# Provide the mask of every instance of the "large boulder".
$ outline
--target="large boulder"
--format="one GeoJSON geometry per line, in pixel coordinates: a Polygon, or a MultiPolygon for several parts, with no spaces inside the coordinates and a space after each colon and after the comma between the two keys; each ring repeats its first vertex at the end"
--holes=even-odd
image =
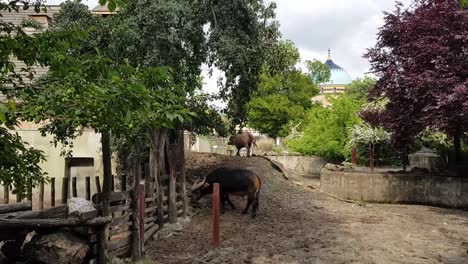
{"type": "Polygon", "coordinates": [[[47,234],[38,234],[33,237],[31,241],[24,246],[24,255],[28,256],[30,261],[33,263],[43,263],[66,264],[79,264],[83,263],[89,250],[90,249],[86,240],[79,238],[66,229],[61,229],[56,232],[47,234]]]}

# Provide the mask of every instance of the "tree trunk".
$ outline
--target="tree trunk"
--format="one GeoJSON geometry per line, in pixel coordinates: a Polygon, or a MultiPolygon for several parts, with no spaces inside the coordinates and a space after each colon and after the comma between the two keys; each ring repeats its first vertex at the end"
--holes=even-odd
{"type": "Polygon", "coordinates": [[[178,164],[180,171],[180,195],[182,196],[183,202],[183,213],[182,217],[185,218],[188,216],[188,198],[186,192],[186,186],[185,165],[185,145],[184,130],[179,130],[180,141],[179,142],[180,146],[179,147],[179,154],[180,156],[178,160],[179,160],[179,164],[178,164]]]}
{"type": "Polygon", "coordinates": [[[357,164],[357,149],[358,148],[354,147],[352,149],[352,163],[355,167],[357,164]]]}
{"type": "Polygon", "coordinates": [[[133,261],[135,262],[141,258],[142,253],[140,241],[140,233],[145,231],[140,230],[139,215],[139,207],[141,206],[138,201],[139,197],[140,190],[139,186],[140,178],[140,173],[141,173],[139,161],[136,157],[135,159],[134,157],[133,164],[131,164],[133,177],[133,188],[132,207],[133,205],[132,212],[132,245],[131,256],[133,261]]]}
{"type": "Polygon", "coordinates": [[[157,128],[151,130],[150,139],[150,177],[154,180],[156,197],[157,208],[156,221],[158,225],[162,228],[164,224],[164,214],[163,203],[164,195],[161,177],[165,171],[165,151],[166,137],[167,133],[165,129],[155,129],[157,128]]]}
{"type": "MultiPolygon", "coordinates": [[[[102,144],[103,166],[104,174],[103,188],[102,203],[102,216],[106,217],[110,215],[110,202],[109,198],[112,188],[112,182],[111,159],[110,136],[109,132],[105,131],[102,134],[101,142],[102,144]]],[[[105,224],[101,229],[99,233],[100,237],[99,263],[107,263],[108,257],[107,247],[109,234],[109,224],[105,224]]]]}
{"type": "Polygon", "coordinates": [[[372,143],[370,147],[369,158],[369,163],[370,171],[374,171],[374,148],[372,143]]]}

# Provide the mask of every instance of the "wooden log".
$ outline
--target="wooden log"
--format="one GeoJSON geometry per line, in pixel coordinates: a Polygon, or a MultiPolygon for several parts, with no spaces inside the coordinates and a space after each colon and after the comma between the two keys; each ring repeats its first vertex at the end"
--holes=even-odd
{"type": "Polygon", "coordinates": [[[140,187],[139,200],[139,218],[140,228],[139,226],[140,234],[140,247],[142,252],[144,252],[144,227],[145,209],[145,184],[143,183],[144,184],[140,184],[139,189],[140,187]]]}
{"type": "Polygon", "coordinates": [[[119,228],[111,229],[109,233],[111,237],[112,236],[115,235],[119,235],[119,234],[127,232],[131,234],[132,232],[131,224],[129,223],[126,224],[128,225],[121,226],[117,227],[119,228]]]}
{"type": "Polygon", "coordinates": [[[129,205],[116,205],[118,206],[114,206],[110,207],[109,211],[110,213],[114,213],[123,211],[126,212],[130,210],[131,208],[131,206],[129,205]]]}
{"type": "Polygon", "coordinates": [[[39,209],[41,209],[41,211],[44,207],[44,182],[40,182],[39,187],[39,209]]]}
{"type": "Polygon", "coordinates": [[[95,180],[96,188],[97,193],[101,193],[102,192],[101,187],[99,176],[95,176],[95,180]]]}
{"type": "Polygon", "coordinates": [[[0,215],[0,218],[9,219],[13,218],[22,219],[28,219],[55,218],[66,218],[68,214],[68,206],[66,205],[61,205],[59,206],[50,208],[38,211],[24,211],[5,214],[0,215]]]}
{"type": "MultiPolygon", "coordinates": [[[[120,201],[125,200],[131,199],[132,195],[132,191],[126,191],[124,192],[112,192],[108,194],[109,196],[109,201],[112,202],[120,201]]],[[[92,198],[93,203],[98,204],[102,202],[102,199],[103,193],[97,193],[93,195],[92,198]]]]}
{"type": "Polygon", "coordinates": [[[111,222],[112,218],[109,216],[107,217],[98,217],[93,219],[87,220],[75,219],[71,218],[61,219],[20,219],[14,218],[10,219],[0,218],[0,230],[4,230],[12,228],[23,229],[34,229],[32,230],[41,229],[45,229],[66,227],[77,226],[100,226],[105,225],[111,222]]]}
{"type": "Polygon", "coordinates": [[[150,238],[159,230],[159,226],[157,225],[155,225],[150,228],[150,229],[145,232],[144,236],[144,240],[145,242],[150,238]]]}
{"type": "Polygon", "coordinates": [[[86,200],[91,200],[91,189],[90,176],[87,176],[85,179],[85,192],[86,200]]]}
{"type": "Polygon", "coordinates": [[[55,178],[51,178],[51,207],[54,207],[55,205],[55,178]]]}
{"type": "Polygon", "coordinates": [[[8,204],[9,202],[9,188],[6,184],[4,187],[4,204],[8,204]]]}
{"type": "Polygon", "coordinates": [[[144,225],[144,229],[145,231],[149,229],[151,227],[155,225],[155,222],[151,221],[153,222],[145,223],[144,225]]]}
{"type": "Polygon", "coordinates": [[[69,193],[69,179],[68,177],[64,177],[62,183],[63,181],[62,188],[62,192],[61,203],[66,205],[68,197],[69,193]]]}
{"type": "Polygon", "coordinates": [[[24,202],[12,204],[8,204],[0,205],[0,214],[3,214],[13,212],[23,211],[32,210],[32,205],[30,201],[26,202],[24,202]]]}
{"type": "Polygon", "coordinates": [[[76,197],[78,196],[77,193],[77,177],[73,177],[72,180],[72,197],[76,197]]]}
{"type": "Polygon", "coordinates": [[[213,188],[213,247],[215,248],[219,248],[220,244],[220,227],[219,223],[220,213],[220,196],[219,183],[214,183],[213,188]]]}

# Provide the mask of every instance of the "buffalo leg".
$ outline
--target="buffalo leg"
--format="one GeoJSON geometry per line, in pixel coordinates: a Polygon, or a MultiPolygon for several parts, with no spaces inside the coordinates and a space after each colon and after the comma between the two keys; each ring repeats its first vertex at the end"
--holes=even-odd
{"type": "Polygon", "coordinates": [[[253,203],[252,204],[252,218],[255,218],[256,216],[256,211],[258,210],[259,202],[259,193],[258,191],[255,195],[255,198],[253,203]]]}
{"type": "Polygon", "coordinates": [[[250,157],[251,156],[250,152],[251,154],[251,146],[248,146],[247,149],[247,157],[250,157]]]}
{"type": "Polygon", "coordinates": [[[240,156],[240,148],[237,148],[237,152],[236,156],[240,156]]]}
{"type": "Polygon", "coordinates": [[[254,201],[254,197],[255,199],[254,195],[256,194],[251,193],[253,194],[249,194],[248,197],[246,208],[243,210],[242,214],[247,214],[248,212],[248,210],[250,206],[254,201]]]}
{"type": "Polygon", "coordinates": [[[229,194],[226,194],[226,199],[225,197],[226,200],[232,208],[234,211],[236,209],[233,203],[232,202],[229,197],[229,194]]]}

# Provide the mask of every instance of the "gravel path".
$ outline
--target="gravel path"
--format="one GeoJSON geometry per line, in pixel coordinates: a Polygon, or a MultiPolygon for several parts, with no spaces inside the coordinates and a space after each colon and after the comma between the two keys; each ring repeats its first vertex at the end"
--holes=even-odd
{"type": "Polygon", "coordinates": [[[189,180],[205,174],[215,167],[228,165],[248,168],[257,173],[262,179],[262,184],[258,217],[254,219],[240,213],[247,201],[233,198],[238,210],[228,210],[221,217],[221,231],[222,249],[213,251],[210,246],[212,233],[211,196],[202,199],[202,207],[194,209],[190,226],[177,236],[153,242],[147,246],[147,256],[155,263],[254,263],[258,264],[275,263],[439,263],[468,263],[468,212],[424,206],[410,205],[361,205],[339,201],[311,188],[296,185],[291,180],[287,181],[265,160],[261,158],[231,157],[202,154],[191,154],[187,161],[187,173],[189,180]]]}

